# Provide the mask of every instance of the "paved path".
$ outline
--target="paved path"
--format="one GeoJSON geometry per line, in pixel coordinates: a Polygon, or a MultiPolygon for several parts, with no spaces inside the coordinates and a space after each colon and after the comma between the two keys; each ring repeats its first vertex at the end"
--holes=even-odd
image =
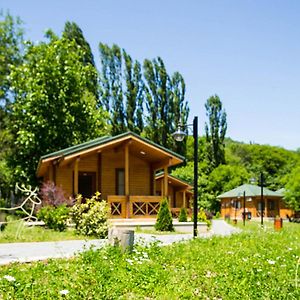
{"type": "MultiPolygon", "coordinates": [[[[49,258],[66,258],[74,256],[77,253],[88,249],[92,246],[96,248],[102,247],[108,241],[104,240],[90,240],[86,241],[82,240],[75,240],[73,241],[45,242],[21,243],[14,243],[0,244],[0,265],[4,265],[13,262],[25,262],[48,259],[49,258]]],[[[155,235],[138,233],[139,234],[135,234],[135,242],[139,242],[143,241],[146,243],[157,240],[161,242],[164,246],[172,243],[190,239],[192,239],[192,234],[155,235]]],[[[213,235],[220,235],[224,236],[241,231],[229,225],[224,220],[213,220],[210,232],[201,234],[198,236],[201,238],[209,237],[213,235]]]]}

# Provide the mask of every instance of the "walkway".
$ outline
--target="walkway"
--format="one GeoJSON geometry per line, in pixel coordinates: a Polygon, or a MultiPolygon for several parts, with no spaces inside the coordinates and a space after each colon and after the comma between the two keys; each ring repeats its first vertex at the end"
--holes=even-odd
{"type": "MultiPolygon", "coordinates": [[[[0,244],[0,265],[3,265],[14,262],[25,262],[41,260],[52,258],[66,258],[74,256],[77,253],[93,247],[96,249],[101,247],[106,244],[106,240],[75,240],[73,241],[45,242],[19,243],[14,243],[0,244]]],[[[139,234],[135,234],[135,241],[139,242],[143,241],[147,243],[157,240],[161,242],[162,245],[167,245],[172,243],[190,239],[192,239],[192,234],[155,235],[138,233],[139,234]]],[[[200,234],[199,237],[205,238],[214,235],[220,235],[224,236],[241,231],[231,226],[222,220],[213,220],[211,229],[208,233],[200,234]]]]}

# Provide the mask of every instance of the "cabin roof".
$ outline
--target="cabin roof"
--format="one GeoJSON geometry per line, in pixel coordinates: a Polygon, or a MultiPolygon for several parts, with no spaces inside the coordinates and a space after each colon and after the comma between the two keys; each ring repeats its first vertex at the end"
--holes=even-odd
{"type": "Polygon", "coordinates": [[[159,152],[167,156],[172,160],[171,165],[175,165],[181,163],[186,159],[184,157],[166,148],[138,135],[135,133],[129,131],[122,134],[115,136],[105,136],[94,139],[87,142],[76,145],[57,151],[47,154],[41,157],[37,169],[37,175],[42,177],[43,169],[41,173],[41,168],[50,163],[56,160],[70,159],[80,155],[94,152],[104,148],[110,145],[115,145],[119,143],[125,142],[131,139],[140,144],[153,151],[159,152]]]}
{"type": "MultiPolygon", "coordinates": [[[[184,187],[190,190],[194,187],[187,182],[172,175],[168,174],[168,180],[175,185],[184,187]]],[[[160,179],[164,177],[164,173],[163,172],[159,172],[155,177],[156,180],[160,179]]],[[[192,192],[191,190],[190,192],[192,192]]]]}
{"type": "MultiPolygon", "coordinates": [[[[245,190],[245,192],[246,197],[253,197],[260,196],[261,194],[261,187],[256,185],[250,184],[245,184],[226,192],[216,197],[221,199],[224,198],[235,198],[242,197],[245,190]]],[[[282,196],[280,193],[272,191],[264,187],[263,190],[263,195],[266,196],[280,197],[282,196]]]]}

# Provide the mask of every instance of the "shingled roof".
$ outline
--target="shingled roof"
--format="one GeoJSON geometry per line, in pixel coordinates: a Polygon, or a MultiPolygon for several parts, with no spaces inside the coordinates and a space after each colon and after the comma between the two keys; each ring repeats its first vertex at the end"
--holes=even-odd
{"type": "MultiPolygon", "coordinates": [[[[233,198],[242,197],[245,190],[246,197],[253,197],[260,196],[261,194],[261,187],[256,185],[250,184],[245,184],[226,192],[218,196],[217,198],[233,198]]],[[[263,194],[264,196],[283,197],[280,193],[272,191],[264,187],[263,190],[263,194]]]]}

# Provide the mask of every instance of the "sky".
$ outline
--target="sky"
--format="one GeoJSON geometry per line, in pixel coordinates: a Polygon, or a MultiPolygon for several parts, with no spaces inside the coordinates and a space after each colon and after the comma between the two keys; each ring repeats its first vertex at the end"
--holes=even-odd
{"type": "Polygon", "coordinates": [[[105,0],[53,0],[49,1],[25,0],[0,0],[0,7],[4,12],[8,11],[14,16],[18,16],[23,20],[27,38],[35,42],[44,40],[44,31],[50,27],[56,34],[61,34],[65,21],[73,21],[78,24],[92,48],[96,63],[99,65],[99,42],[110,44],[114,43],[125,49],[133,58],[142,62],[145,58],[152,59],[160,56],[164,61],[169,75],[178,70],[183,76],[187,87],[186,95],[190,108],[190,123],[196,115],[199,120],[199,134],[204,135],[204,125],[207,120],[204,104],[209,97],[216,94],[220,97],[227,114],[228,131],[227,136],[238,141],[280,146],[292,150],[300,149],[300,1],[282,0],[206,0],[142,0],[105,0]]]}

